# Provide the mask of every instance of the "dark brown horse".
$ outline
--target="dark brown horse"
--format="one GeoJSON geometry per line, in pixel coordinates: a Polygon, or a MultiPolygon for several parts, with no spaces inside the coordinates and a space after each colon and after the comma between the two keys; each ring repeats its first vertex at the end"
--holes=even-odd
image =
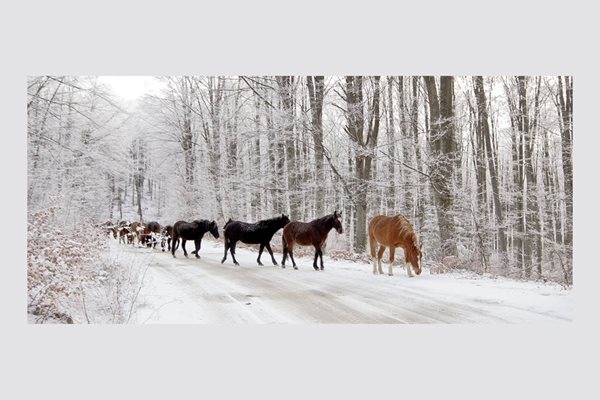
{"type": "Polygon", "coordinates": [[[175,256],[175,250],[178,248],[179,238],[182,242],[182,248],[184,252],[184,257],[188,256],[185,246],[187,240],[193,240],[195,244],[195,250],[191,253],[196,255],[196,258],[200,258],[198,253],[201,247],[201,240],[206,232],[210,232],[215,238],[219,238],[219,234],[217,225],[215,221],[201,220],[196,220],[190,223],[183,221],[176,222],[173,226],[173,233],[171,251],[174,258],[175,256]]]}
{"type": "Polygon", "coordinates": [[[391,217],[380,215],[376,216],[369,221],[368,230],[371,256],[373,257],[373,274],[383,274],[381,260],[386,247],[390,248],[389,255],[389,276],[393,275],[392,267],[395,259],[395,248],[401,247],[404,252],[406,269],[409,277],[413,276],[411,270],[410,264],[418,276],[421,272],[421,260],[422,254],[421,250],[422,246],[419,242],[411,224],[403,215],[399,214],[391,217]],[[376,255],[376,250],[378,242],[380,246],[376,255]]]}
{"type": "Polygon", "coordinates": [[[140,235],[141,243],[149,247],[155,248],[161,233],[161,227],[159,223],[155,221],[152,221],[145,225],[140,235]]]}
{"type": "Polygon", "coordinates": [[[293,249],[295,244],[306,246],[314,245],[315,251],[313,266],[315,270],[319,269],[317,265],[317,258],[320,257],[320,269],[323,270],[324,268],[321,248],[327,238],[328,234],[331,229],[335,228],[337,232],[341,234],[343,230],[339,220],[340,214],[334,211],[334,213],[318,219],[313,220],[307,223],[303,222],[295,221],[289,223],[284,227],[282,240],[283,242],[283,251],[282,268],[285,268],[285,263],[288,253],[292,261],[294,270],[297,268],[293,255],[293,249]]]}

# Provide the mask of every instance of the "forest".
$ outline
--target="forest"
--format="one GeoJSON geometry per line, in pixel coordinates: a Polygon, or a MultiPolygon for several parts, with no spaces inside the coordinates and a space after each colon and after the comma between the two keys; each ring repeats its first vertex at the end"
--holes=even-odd
{"type": "Polygon", "coordinates": [[[185,76],[154,77],[155,88],[133,102],[122,99],[98,76],[31,76],[27,83],[27,138],[29,239],[42,220],[63,232],[108,221],[158,221],[164,224],[179,220],[210,219],[222,227],[229,218],[252,222],[286,213],[293,220],[308,221],[340,210],[344,234],[328,247],[353,253],[368,253],[366,225],[372,216],[402,214],[408,218],[424,246],[423,265],[450,260],[461,268],[520,279],[547,280],[573,285],[573,78],[568,76],[185,76]]]}

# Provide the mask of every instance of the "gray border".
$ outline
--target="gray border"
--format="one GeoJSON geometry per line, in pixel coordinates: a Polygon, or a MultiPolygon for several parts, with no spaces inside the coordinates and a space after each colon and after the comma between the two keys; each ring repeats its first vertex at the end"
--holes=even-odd
{"type": "Polygon", "coordinates": [[[167,398],[189,394],[215,396],[307,397],[365,398],[407,394],[444,396],[454,392],[464,398],[505,398],[514,393],[539,398],[563,397],[590,387],[592,370],[585,370],[581,357],[593,351],[598,331],[591,326],[598,312],[590,305],[595,266],[596,231],[591,227],[595,187],[593,156],[597,141],[592,107],[598,69],[592,40],[595,14],[570,3],[570,7],[507,2],[482,10],[480,2],[388,6],[374,1],[352,7],[346,2],[336,5],[310,1],[283,6],[280,2],[248,2],[240,5],[203,4],[190,11],[188,5],[104,2],[100,5],[62,5],[57,1],[35,5],[16,2],[2,29],[3,44],[2,109],[4,118],[2,170],[5,180],[2,201],[6,225],[1,233],[6,253],[1,282],[5,326],[3,367],[9,367],[5,391],[34,397],[105,398],[115,394],[167,398]],[[25,76],[43,74],[311,74],[518,74],[573,74],[575,85],[575,266],[576,306],[574,323],[562,325],[354,326],[30,326],[25,323],[25,240],[26,200],[25,76]]]}

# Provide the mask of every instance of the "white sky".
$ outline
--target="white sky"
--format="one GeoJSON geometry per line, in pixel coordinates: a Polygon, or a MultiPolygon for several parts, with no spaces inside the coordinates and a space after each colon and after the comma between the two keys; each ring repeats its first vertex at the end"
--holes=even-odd
{"type": "Polygon", "coordinates": [[[110,86],[114,93],[128,100],[134,100],[148,92],[154,91],[158,87],[157,80],[151,76],[99,76],[98,79],[101,82],[110,86]]]}

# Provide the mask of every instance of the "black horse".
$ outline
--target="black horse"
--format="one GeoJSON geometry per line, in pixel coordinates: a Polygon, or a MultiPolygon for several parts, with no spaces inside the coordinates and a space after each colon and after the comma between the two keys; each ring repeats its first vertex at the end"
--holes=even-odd
{"type": "Polygon", "coordinates": [[[163,228],[163,229],[161,233],[161,248],[163,252],[166,252],[165,248],[168,244],[168,251],[171,251],[171,239],[173,235],[173,227],[172,225],[168,225],[163,228]]]}
{"type": "Polygon", "coordinates": [[[185,246],[186,240],[193,240],[195,244],[195,250],[191,253],[196,255],[196,258],[200,258],[198,253],[201,247],[201,240],[206,232],[210,232],[215,238],[219,238],[219,234],[217,225],[215,221],[201,220],[196,220],[190,223],[183,221],[176,222],[173,226],[173,233],[171,251],[174,258],[175,256],[175,251],[178,246],[179,240],[180,238],[182,241],[182,248],[184,252],[184,257],[188,256],[185,246]]]}
{"type": "Polygon", "coordinates": [[[240,265],[235,258],[235,247],[238,240],[248,244],[260,244],[257,261],[259,265],[263,265],[260,260],[263,251],[265,246],[271,256],[274,265],[278,265],[274,257],[270,245],[270,241],[276,232],[290,222],[288,217],[283,214],[281,216],[270,219],[260,221],[256,223],[249,223],[238,221],[229,220],[224,227],[224,242],[225,248],[222,263],[227,259],[227,252],[229,249],[235,265],[240,265]]]}

